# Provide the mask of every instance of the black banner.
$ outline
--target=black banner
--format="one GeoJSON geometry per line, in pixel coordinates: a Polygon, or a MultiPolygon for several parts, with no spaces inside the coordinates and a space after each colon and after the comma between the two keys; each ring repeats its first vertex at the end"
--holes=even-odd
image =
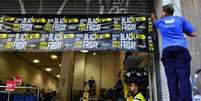
{"type": "Polygon", "coordinates": [[[77,16],[75,17],[63,16],[9,16],[2,15],[0,18],[0,50],[10,50],[33,51],[54,51],[77,50],[123,50],[146,51],[148,48],[148,41],[147,39],[149,31],[148,30],[148,18],[146,17],[126,16],[102,17],[96,16],[98,17],[85,17],[77,16]]]}

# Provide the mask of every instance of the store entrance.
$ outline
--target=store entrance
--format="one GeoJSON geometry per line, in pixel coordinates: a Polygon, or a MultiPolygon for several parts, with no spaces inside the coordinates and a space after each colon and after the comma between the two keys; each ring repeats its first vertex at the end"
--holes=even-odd
{"type": "Polygon", "coordinates": [[[137,79],[142,81],[140,84],[140,90],[138,91],[141,91],[146,101],[154,101],[154,95],[155,97],[154,93],[156,94],[157,93],[153,91],[153,89],[156,85],[155,84],[155,79],[152,77],[155,77],[154,70],[155,67],[153,63],[153,56],[151,53],[145,52],[131,52],[121,51],[117,52],[113,51],[90,51],[85,53],[81,52],[75,52],[75,58],[73,78],[72,93],[72,101],[125,101],[127,97],[129,94],[129,82],[135,78],[136,77],[137,79]],[[137,72],[135,73],[131,74],[133,73],[131,72],[137,72]],[[129,75],[130,77],[127,76],[129,75]]]}
{"type": "MultiPolygon", "coordinates": [[[[47,73],[53,80],[47,83],[54,84],[54,88],[59,90],[57,90],[60,101],[81,101],[114,100],[114,101],[118,98],[127,98],[128,94],[135,96],[134,90],[130,91],[131,88],[130,85],[137,85],[138,92],[142,92],[140,96],[144,96],[143,99],[148,100],[157,101],[156,70],[156,59],[157,43],[153,26],[148,16],[122,15],[105,15],[97,16],[93,15],[89,16],[56,16],[40,15],[36,16],[32,15],[1,15],[2,28],[0,31],[0,49],[3,51],[14,51],[8,56],[4,56],[2,60],[4,64],[0,67],[8,67],[5,65],[12,64],[9,68],[19,66],[19,68],[15,69],[18,72],[9,71],[4,74],[14,73],[12,74],[19,73],[29,82],[33,82],[37,85],[41,84],[40,82],[46,83],[45,76],[40,76],[41,73],[47,73]],[[27,54],[34,57],[39,56],[39,59],[28,61],[26,57],[20,59],[27,62],[30,65],[21,66],[17,59],[13,60],[14,62],[10,63],[8,57],[12,57],[13,54],[23,56],[27,54]],[[60,59],[60,63],[56,64],[60,72],[51,76],[53,66],[49,64],[55,63],[57,59],[47,60],[50,58],[56,58],[56,57],[60,59]],[[43,60],[46,64],[47,63],[44,70],[39,67],[43,60]],[[30,75],[36,78],[27,79],[26,76],[30,74],[30,75]],[[50,53],[47,57],[43,55],[50,53]],[[32,70],[37,71],[37,72],[32,73],[32,70]],[[29,67],[35,67],[30,70],[29,67]],[[120,94],[117,94],[117,90],[120,94]]],[[[45,84],[41,87],[46,87],[45,84]]]]}
{"type": "Polygon", "coordinates": [[[61,88],[63,81],[64,77],[69,77],[69,81],[67,85],[71,88],[71,92],[69,93],[71,101],[108,101],[106,100],[115,101],[125,101],[129,93],[129,80],[137,79],[143,81],[139,83],[140,85],[140,91],[146,100],[147,101],[155,101],[157,94],[156,77],[156,73],[154,61],[154,53],[150,52],[143,52],[121,51],[83,51],[73,51],[74,62],[71,62],[72,67],[72,71],[64,71],[64,69],[70,68],[64,63],[69,61],[64,58],[70,58],[64,54],[69,52],[0,52],[1,70],[1,74],[5,75],[0,75],[1,79],[1,86],[1,90],[0,94],[9,94],[5,90],[6,84],[2,83],[12,79],[12,77],[17,75],[21,77],[23,84],[18,86],[15,90],[11,92],[12,97],[16,94],[21,95],[25,92],[32,94],[39,99],[44,99],[48,97],[48,96],[53,97],[53,92],[56,91],[56,96],[61,100],[61,88]],[[72,74],[70,77],[68,74],[72,74]]]}

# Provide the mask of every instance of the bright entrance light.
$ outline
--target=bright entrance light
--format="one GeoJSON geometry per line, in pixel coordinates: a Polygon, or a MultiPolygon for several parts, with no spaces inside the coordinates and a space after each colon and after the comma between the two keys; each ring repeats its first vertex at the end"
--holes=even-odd
{"type": "Polygon", "coordinates": [[[37,59],[35,59],[34,58],[33,63],[39,63],[41,62],[37,59]]]}
{"type": "Polygon", "coordinates": [[[55,75],[59,78],[60,78],[60,75],[55,75]]]}
{"type": "Polygon", "coordinates": [[[90,51],[87,50],[81,50],[82,53],[86,53],[90,51]]]}
{"type": "Polygon", "coordinates": [[[58,56],[56,55],[51,55],[51,59],[58,59],[58,56]]]}
{"type": "Polygon", "coordinates": [[[60,67],[63,65],[59,64],[59,68],[60,67]]]}
{"type": "Polygon", "coordinates": [[[46,72],[47,70],[49,72],[53,70],[50,68],[46,68],[46,72]]]}

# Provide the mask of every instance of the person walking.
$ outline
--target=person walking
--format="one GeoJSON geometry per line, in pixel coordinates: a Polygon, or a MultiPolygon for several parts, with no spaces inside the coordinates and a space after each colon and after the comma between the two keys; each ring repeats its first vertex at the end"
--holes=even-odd
{"type": "Polygon", "coordinates": [[[170,101],[192,101],[192,92],[190,80],[190,65],[191,57],[188,50],[188,45],[187,41],[184,36],[184,33],[189,36],[192,37],[196,37],[196,35],[194,27],[183,17],[173,16],[174,10],[174,9],[173,5],[169,4],[162,7],[161,17],[159,20],[153,12],[151,15],[152,20],[156,28],[160,30],[162,38],[162,47],[163,51],[162,52],[162,56],[161,60],[162,60],[164,66],[167,79],[170,101]]]}

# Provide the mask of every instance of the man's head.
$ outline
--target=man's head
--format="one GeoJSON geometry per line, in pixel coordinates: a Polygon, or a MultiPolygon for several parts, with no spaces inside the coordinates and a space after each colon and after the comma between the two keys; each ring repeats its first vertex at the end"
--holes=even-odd
{"type": "Polygon", "coordinates": [[[134,92],[134,93],[139,91],[140,89],[140,85],[136,83],[132,82],[130,83],[129,84],[129,88],[130,92],[134,92]]]}
{"type": "Polygon", "coordinates": [[[169,5],[164,5],[162,8],[161,16],[163,17],[166,16],[173,15],[174,13],[174,8],[172,4],[167,4],[169,5]]]}

